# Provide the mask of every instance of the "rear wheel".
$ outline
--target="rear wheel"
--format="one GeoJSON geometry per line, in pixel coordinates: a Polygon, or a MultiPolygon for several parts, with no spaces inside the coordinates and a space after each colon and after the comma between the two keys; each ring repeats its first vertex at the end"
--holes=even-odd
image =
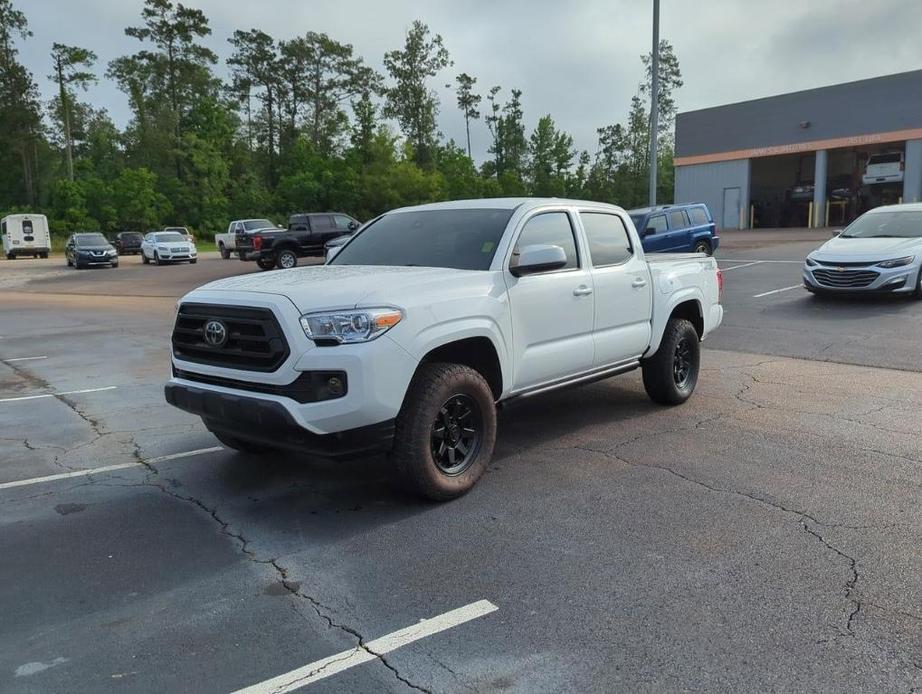
{"type": "Polygon", "coordinates": [[[7,253],[7,255],[6,256],[8,260],[15,260],[15,256],[16,257],[13,253],[7,253]]]}
{"type": "Polygon", "coordinates": [[[710,256],[712,252],[711,247],[709,243],[705,241],[699,241],[695,244],[694,251],[696,253],[703,253],[710,256]]]}
{"type": "Polygon", "coordinates": [[[412,380],[396,422],[396,432],[392,457],[399,478],[407,489],[429,499],[443,501],[458,497],[470,490],[484,472],[492,456],[496,434],[496,411],[492,391],[482,375],[468,366],[448,363],[429,363],[421,366],[412,380]]]}
{"type": "Polygon", "coordinates": [[[278,252],[276,262],[280,269],[290,269],[296,267],[298,263],[298,258],[296,252],[290,249],[283,249],[278,252]]]}
{"type": "Polygon", "coordinates": [[[47,252],[42,252],[39,257],[42,259],[48,259],[49,255],[47,252]]]}
{"type": "Polygon", "coordinates": [[[277,261],[273,258],[267,258],[265,259],[261,258],[256,261],[259,268],[263,270],[270,270],[275,267],[277,261]]]}
{"type": "Polygon", "coordinates": [[[656,353],[644,362],[642,368],[644,386],[649,397],[655,402],[665,405],[677,405],[686,401],[694,391],[697,382],[700,365],[700,340],[695,328],[688,320],[673,318],[668,321],[660,346],[656,353]]]}

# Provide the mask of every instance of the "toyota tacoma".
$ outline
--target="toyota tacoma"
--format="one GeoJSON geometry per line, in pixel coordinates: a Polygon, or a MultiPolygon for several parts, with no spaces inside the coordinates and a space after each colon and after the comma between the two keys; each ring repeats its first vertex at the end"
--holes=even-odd
{"type": "Polygon", "coordinates": [[[405,208],[384,214],[361,228],[325,265],[221,279],[193,291],[179,300],[172,338],[172,377],[164,389],[168,403],[201,417],[206,427],[226,446],[252,455],[284,449],[332,458],[386,452],[397,476],[414,492],[439,501],[459,496],[473,487],[491,459],[497,431],[496,408],[513,400],[642,369],[644,389],[655,402],[674,406],[690,398],[699,376],[700,342],[722,322],[721,275],[714,259],[701,254],[646,255],[630,218],[622,208],[595,202],[526,198],[460,201],[405,208]]]}

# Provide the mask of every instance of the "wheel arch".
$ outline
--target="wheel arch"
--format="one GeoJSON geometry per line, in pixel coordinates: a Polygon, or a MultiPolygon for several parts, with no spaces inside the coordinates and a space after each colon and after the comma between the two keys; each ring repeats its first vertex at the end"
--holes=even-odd
{"type": "Polygon", "coordinates": [[[666,326],[671,318],[683,318],[690,321],[698,334],[699,340],[703,339],[705,332],[705,325],[703,311],[703,303],[701,298],[695,290],[680,293],[674,297],[661,314],[661,318],[654,320],[653,329],[653,335],[650,346],[645,355],[650,356],[656,353],[663,336],[666,326]]]}
{"type": "Polygon", "coordinates": [[[501,362],[498,351],[492,339],[484,335],[474,335],[446,341],[429,348],[420,361],[417,370],[422,365],[435,362],[446,362],[466,365],[480,373],[488,383],[495,400],[499,400],[502,396],[504,381],[501,362]]]}

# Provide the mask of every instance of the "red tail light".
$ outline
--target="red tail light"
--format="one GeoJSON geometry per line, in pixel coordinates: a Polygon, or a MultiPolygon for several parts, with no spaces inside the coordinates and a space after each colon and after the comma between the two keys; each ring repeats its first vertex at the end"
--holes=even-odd
{"type": "Polygon", "coordinates": [[[254,250],[261,250],[263,242],[263,238],[257,235],[252,238],[253,246],[254,250]]]}
{"type": "Polygon", "coordinates": [[[722,302],[722,298],[724,286],[724,280],[722,271],[718,267],[717,272],[718,300],[718,304],[722,302]]]}

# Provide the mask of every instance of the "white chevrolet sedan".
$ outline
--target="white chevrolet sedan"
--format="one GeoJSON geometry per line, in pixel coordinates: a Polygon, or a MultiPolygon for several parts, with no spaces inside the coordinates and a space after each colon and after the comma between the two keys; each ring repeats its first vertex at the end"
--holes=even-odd
{"type": "Polygon", "coordinates": [[[197,261],[197,251],[195,245],[183,234],[173,231],[165,231],[161,232],[151,232],[146,235],[141,245],[142,263],[147,264],[152,262],[158,265],[173,262],[188,262],[194,265],[197,261]]]}
{"type": "Polygon", "coordinates": [[[803,281],[806,289],[816,295],[864,293],[907,295],[922,300],[922,203],[912,203],[879,207],[862,215],[835,237],[807,256],[803,269],[803,281]]]}

